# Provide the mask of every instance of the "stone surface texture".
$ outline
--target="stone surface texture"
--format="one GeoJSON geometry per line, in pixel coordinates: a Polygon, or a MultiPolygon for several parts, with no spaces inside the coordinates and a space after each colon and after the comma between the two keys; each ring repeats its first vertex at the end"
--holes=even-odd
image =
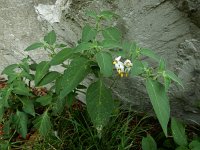
{"type": "MultiPolygon", "coordinates": [[[[200,37],[200,0],[148,0],[144,1],[140,0],[129,0],[125,1],[117,0],[104,0],[100,1],[94,0],[65,0],[60,8],[68,8],[61,10],[62,14],[58,21],[52,22],[45,18],[38,20],[41,14],[36,11],[36,8],[40,7],[52,6],[56,4],[56,0],[0,0],[0,65],[0,72],[7,65],[12,63],[18,61],[28,53],[22,52],[27,46],[43,37],[44,33],[53,28],[59,37],[59,41],[63,41],[70,46],[75,46],[81,35],[81,29],[86,21],[84,14],[86,10],[91,9],[98,11],[108,9],[112,10],[122,17],[112,24],[115,25],[122,31],[124,39],[131,41],[136,41],[141,47],[150,48],[167,60],[168,67],[178,75],[183,81],[184,85],[184,89],[174,84],[170,87],[169,95],[172,109],[172,115],[183,118],[187,121],[197,122],[200,123],[200,37]]],[[[132,79],[124,78],[119,80],[113,89],[115,96],[127,103],[132,105],[133,108],[139,111],[151,112],[152,108],[141,78],[136,78],[132,79]]],[[[46,58],[43,51],[39,50],[30,54],[37,60],[46,58]]]]}

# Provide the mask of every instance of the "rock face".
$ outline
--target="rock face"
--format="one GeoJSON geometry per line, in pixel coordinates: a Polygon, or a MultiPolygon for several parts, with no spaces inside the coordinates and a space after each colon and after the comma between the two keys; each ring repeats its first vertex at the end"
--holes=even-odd
{"type": "MultiPolygon", "coordinates": [[[[85,0],[81,1],[77,0],[64,0],[61,7],[59,4],[60,9],[65,8],[62,12],[62,16],[54,22],[50,22],[49,20],[38,21],[37,19],[41,14],[36,11],[37,6],[47,6],[54,7],[55,3],[62,0],[7,0],[0,0],[0,18],[1,22],[0,27],[0,72],[8,64],[18,61],[25,54],[22,50],[35,41],[38,41],[44,34],[48,30],[54,29],[57,33],[60,41],[64,41],[71,46],[75,45],[81,34],[81,28],[85,22],[84,12],[88,9],[100,10],[111,9],[122,17],[118,21],[113,23],[122,31],[124,39],[131,41],[135,41],[142,47],[150,48],[167,60],[168,67],[178,75],[183,81],[185,89],[175,85],[172,85],[169,92],[172,110],[172,114],[183,118],[187,121],[194,121],[200,123],[200,48],[200,0],[176,0],[172,1],[168,0],[150,0],[152,1],[130,0],[125,1],[117,0],[109,0],[97,1],[85,0]],[[68,4],[68,7],[64,7],[68,4]]],[[[116,96],[120,99],[133,106],[133,108],[139,111],[151,111],[151,107],[150,102],[145,90],[143,82],[140,78],[129,79],[127,78],[122,78],[116,85],[113,90],[116,96]]],[[[36,60],[44,57],[41,52],[30,53],[36,60]]]]}

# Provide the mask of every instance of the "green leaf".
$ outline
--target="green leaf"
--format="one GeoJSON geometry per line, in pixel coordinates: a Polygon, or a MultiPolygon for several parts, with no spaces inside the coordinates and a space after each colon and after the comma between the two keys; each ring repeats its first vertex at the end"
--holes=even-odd
{"type": "Polygon", "coordinates": [[[165,70],[166,66],[165,60],[161,58],[159,64],[159,66],[158,71],[161,72],[165,70]]]}
{"type": "Polygon", "coordinates": [[[112,57],[109,53],[105,52],[100,52],[96,54],[95,57],[100,68],[100,72],[106,77],[108,77],[112,76],[113,70],[113,66],[112,61],[113,63],[112,57]]]}
{"type": "Polygon", "coordinates": [[[15,81],[18,77],[18,74],[17,73],[13,73],[11,76],[11,73],[8,77],[8,79],[7,83],[11,83],[15,81]]]}
{"type": "Polygon", "coordinates": [[[56,94],[60,94],[59,93],[62,89],[62,80],[63,76],[60,76],[60,77],[56,79],[55,86],[55,90],[56,94]]]}
{"type": "Polygon", "coordinates": [[[34,76],[31,74],[30,74],[23,70],[20,74],[21,77],[24,77],[30,80],[33,80],[34,76]]]}
{"type": "Polygon", "coordinates": [[[23,98],[24,99],[20,99],[23,104],[23,108],[22,106],[23,111],[33,116],[35,116],[35,112],[34,105],[32,100],[23,98]]]}
{"type": "Polygon", "coordinates": [[[172,80],[176,82],[183,87],[182,81],[172,72],[168,70],[164,72],[164,76],[167,76],[168,77],[172,80]]]}
{"type": "Polygon", "coordinates": [[[28,58],[24,58],[20,64],[19,63],[19,67],[23,69],[25,72],[29,73],[30,69],[29,67],[28,58]]]}
{"type": "Polygon", "coordinates": [[[157,150],[157,145],[155,141],[152,136],[148,135],[146,136],[148,137],[143,137],[142,140],[142,150],[157,150]]]}
{"type": "Polygon", "coordinates": [[[42,79],[39,83],[38,86],[42,86],[48,84],[57,79],[60,75],[60,73],[55,71],[50,71],[52,72],[47,73],[42,79]]]}
{"type": "Polygon", "coordinates": [[[149,79],[147,79],[146,84],[146,88],[152,104],[157,117],[165,134],[166,137],[167,135],[167,126],[169,121],[170,115],[170,109],[168,97],[167,97],[164,86],[162,84],[155,80],[149,79]]]}
{"type": "Polygon", "coordinates": [[[192,140],[194,141],[190,142],[189,147],[191,150],[199,150],[200,148],[200,142],[196,140],[192,140]]]}
{"type": "MultiPolygon", "coordinates": [[[[56,97],[55,103],[53,105],[53,114],[61,114],[66,107],[67,101],[69,99],[65,98],[62,98],[62,99],[58,97],[57,99],[56,97]]],[[[68,97],[68,96],[70,93],[66,96],[68,97]]]]}
{"type": "Polygon", "coordinates": [[[12,89],[8,88],[4,88],[6,89],[1,90],[0,97],[0,105],[2,108],[5,107],[9,107],[8,101],[11,94],[12,89]]]}
{"type": "Polygon", "coordinates": [[[3,140],[4,141],[0,141],[0,149],[3,150],[10,150],[10,145],[9,141],[3,140]]]}
{"type": "Polygon", "coordinates": [[[5,74],[10,76],[14,73],[14,69],[18,68],[18,64],[12,64],[8,66],[2,71],[2,74],[5,74]]]}
{"type": "Polygon", "coordinates": [[[110,89],[106,88],[102,80],[98,80],[97,82],[91,84],[88,89],[86,95],[87,110],[92,121],[97,130],[99,130],[101,131],[102,129],[108,122],[112,112],[113,112],[114,106],[114,102],[112,98],[112,93],[110,89]]]}
{"type": "Polygon", "coordinates": [[[53,45],[56,41],[56,34],[54,30],[53,30],[50,32],[46,35],[45,34],[44,41],[51,45],[53,45]]]}
{"type": "Polygon", "coordinates": [[[21,81],[17,81],[16,80],[15,85],[13,89],[13,93],[26,96],[34,96],[30,93],[30,89],[26,87],[25,83],[21,81]]]}
{"type": "Polygon", "coordinates": [[[25,51],[35,50],[35,49],[39,48],[44,47],[44,44],[40,42],[36,42],[38,43],[34,43],[26,48],[25,51]]]}
{"type": "Polygon", "coordinates": [[[75,100],[76,93],[72,92],[67,95],[67,99],[66,103],[69,108],[71,107],[75,100]]]}
{"type": "Polygon", "coordinates": [[[48,113],[47,109],[44,113],[35,120],[34,121],[33,123],[35,128],[39,130],[39,133],[43,136],[47,136],[50,132],[52,128],[52,126],[49,115],[48,114],[48,113]]]}
{"type": "Polygon", "coordinates": [[[121,41],[121,37],[122,37],[121,33],[117,28],[113,27],[110,27],[102,31],[103,36],[105,40],[108,40],[121,41]]]}
{"type": "Polygon", "coordinates": [[[160,61],[160,57],[156,55],[154,51],[147,49],[141,49],[141,54],[142,54],[151,58],[158,62],[160,61]]]}
{"type": "Polygon", "coordinates": [[[36,71],[36,68],[38,64],[36,63],[34,63],[30,65],[29,66],[32,71],[36,71]]]}
{"type": "Polygon", "coordinates": [[[10,138],[12,133],[11,128],[11,118],[12,120],[11,116],[8,121],[7,119],[6,122],[4,119],[3,128],[3,134],[4,132],[3,137],[5,139],[6,139],[10,138]]]}
{"type": "Polygon", "coordinates": [[[82,42],[88,42],[94,40],[97,34],[97,30],[88,25],[85,25],[83,29],[82,36],[82,42]]]}
{"type": "Polygon", "coordinates": [[[185,132],[185,128],[183,124],[175,118],[173,116],[171,119],[171,127],[173,138],[176,143],[181,146],[187,146],[188,142],[187,144],[187,137],[185,132]]]}
{"type": "Polygon", "coordinates": [[[136,59],[133,61],[133,66],[132,66],[130,75],[133,77],[137,76],[143,73],[144,73],[144,67],[142,63],[142,62],[136,59]]]}
{"type": "Polygon", "coordinates": [[[101,45],[103,48],[112,49],[117,48],[121,48],[121,46],[119,42],[114,40],[109,40],[105,39],[107,40],[103,40],[101,44],[101,45]]]}
{"type": "Polygon", "coordinates": [[[83,57],[79,57],[79,58],[74,59],[69,66],[64,72],[64,74],[62,80],[62,84],[61,84],[63,88],[60,93],[60,99],[62,99],[66,96],[79,85],[80,82],[86,77],[89,72],[89,68],[88,66],[89,60],[83,57]]]}
{"type": "Polygon", "coordinates": [[[36,102],[40,103],[43,107],[44,106],[51,104],[52,100],[52,96],[50,95],[44,95],[46,96],[42,96],[36,99],[36,102]]]}
{"type": "MultiPolygon", "coordinates": [[[[176,150],[190,150],[186,147],[184,146],[180,146],[175,149],[176,150]]],[[[199,150],[199,149],[198,148],[198,150],[199,150]]]]}
{"type": "Polygon", "coordinates": [[[17,132],[22,135],[23,138],[26,138],[27,132],[28,117],[27,117],[26,113],[19,111],[18,109],[14,117],[14,121],[13,123],[15,124],[17,132]]]}
{"type": "Polygon", "coordinates": [[[82,52],[86,50],[89,50],[95,47],[94,46],[92,43],[81,43],[75,48],[74,52],[78,53],[76,52],[82,52]]]}
{"type": "Polygon", "coordinates": [[[124,58],[127,58],[127,56],[126,52],[121,49],[110,49],[109,52],[112,56],[116,57],[120,56],[124,58]]]}
{"type": "Polygon", "coordinates": [[[70,58],[71,57],[74,50],[70,48],[65,48],[63,49],[56,54],[52,59],[50,62],[50,65],[58,65],[62,63],[66,60],[70,58]]]}
{"type": "Polygon", "coordinates": [[[48,73],[50,66],[49,62],[47,61],[43,61],[39,63],[36,68],[35,79],[34,78],[35,82],[35,86],[37,86],[43,77],[48,73]]]}
{"type": "Polygon", "coordinates": [[[166,92],[167,92],[169,88],[171,83],[171,79],[168,77],[164,77],[164,84],[166,92]]]}
{"type": "MultiPolygon", "coordinates": [[[[134,54],[135,52],[136,53],[136,43],[135,42],[127,43],[129,42],[124,42],[122,46],[123,50],[123,52],[124,50],[126,54],[126,58],[129,57],[134,54]]],[[[135,54],[135,55],[136,55],[136,54],[135,54]]]]}
{"type": "Polygon", "coordinates": [[[8,109],[9,106],[8,101],[11,93],[11,89],[7,88],[5,88],[1,90],[0,93],[0,123],[1,123],[4,116],[5,108],[6,106],[8,109]]]}

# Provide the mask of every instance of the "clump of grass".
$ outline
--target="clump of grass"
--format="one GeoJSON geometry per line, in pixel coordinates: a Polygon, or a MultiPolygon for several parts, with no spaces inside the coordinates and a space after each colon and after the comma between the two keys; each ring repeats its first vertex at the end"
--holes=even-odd
{"type": "Polygon", "coordinates": [[[132,111],[121,110],[114,114],[111,118],[107,126],[104,128],[100,139],[96,130],[93,126],[87,113],[86,109],[71,109],[66,111],[66,112],[56,119],[56,129],[55,127],[56,132],[50,135],[41,141],[42,140],[38,140],[34,145],[34,149],[71,150],[129,150],[133,149],[135,150],[140,149],[140,144],[142,137],[147,133],[151,126],[144,121],[149,117],[147,116],[137,114],[132,111]]]}

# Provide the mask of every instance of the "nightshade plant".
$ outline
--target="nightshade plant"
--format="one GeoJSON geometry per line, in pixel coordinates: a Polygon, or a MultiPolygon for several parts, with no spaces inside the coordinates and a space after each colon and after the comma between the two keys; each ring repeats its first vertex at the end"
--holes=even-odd
{"type": "Polygon", "coordinates": [[[25,138],[31,127],[37,129],[41,135],[45,136],[52,131],[52,124],[53,116],[59,115],[65,108],[66,104],[73,100],[79,90],[86,88],[86,95],[87,111],[100,137],[103,128],[108,122],[115,108],[115,104],[112,95],[111,88],[106,85],[104,79],[108,78],[112,79],[118,77],[134,77],[139,76],[144,78],[146,87],[148,93],[156,115],[166,136],[167,136],[167,127],[170,116],[170,110],[169,101],[167,95],[167,91],[172,80],[182,85],[180,79],[172,72],[166,69],[165,61],[149,49],[141,48],[134,42],[129,42],[123,41],[121,32],[115,27],[106,25],[105,21],[109,21],[119,16],[109,11],[103,11],[98,14],[92,11],[85,14],[95,21],[94,25],[86,24],[83,28],[81,39],[75,47],[67,47],[65,44],[56,44],[56,33],[52,31],[45,35],[43,41],[35,43],[26,48],[25,51],[31,51],[40,48],[42,48],[49,53],[50,60],[37,63],[30,57],[24,58],[20,63],[11,65],[5,68],[2,73],[8,76],[7,86],[0,91],[0,122],[4,125],[5,135],[10,133],[10,128],[22,135],[25,138]],[[81,84],[82,82],[90,73],[96,76],[91,84],[87,87],[81,84]],[[148,57],[159,64],[157,68],[152,68],[147,61],[142,60],[143,56],[148,57]],[[52,71],[50,67],[59,65],[65,68],[64,72],[60,72],[52,71]],[[47,84],[51,86],[49,90],[42,94],[35,94],[34,91],[42,91],[47,84]]]}

